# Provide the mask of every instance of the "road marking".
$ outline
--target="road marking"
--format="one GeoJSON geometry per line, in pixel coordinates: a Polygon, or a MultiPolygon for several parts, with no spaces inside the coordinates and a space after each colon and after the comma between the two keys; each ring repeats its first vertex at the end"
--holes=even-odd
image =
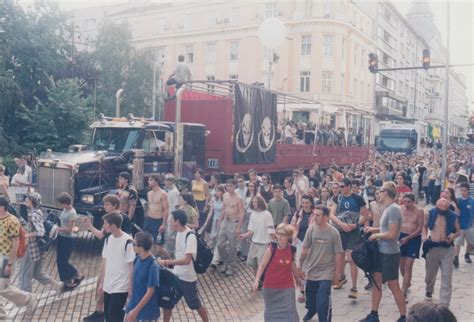
{"type": "MultiPolygon", "coordinates": [[[[49,290],[48,292],[44,292],[37,296],[38,305],[35,308],[39,308],[67,298],[81,294],[86,292],[95,290],[98,277],[93,278],[85,279],[80,286],[72,291],[65,292],[58,296],[56,296],[54,289],[49,290]]],[[[27,309],[24,307],[18,308],[12,303],[8,303],[5,307],[5,309],[8,313],[9,318],[13,319],[16,315],[24,313],[27,309]]]]}

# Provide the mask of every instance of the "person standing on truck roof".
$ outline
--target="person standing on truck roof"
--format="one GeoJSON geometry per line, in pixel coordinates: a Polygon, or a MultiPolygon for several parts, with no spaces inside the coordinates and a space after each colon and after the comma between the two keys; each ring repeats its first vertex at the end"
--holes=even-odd
{"type": "Polygon", "coordinates": [[[147,193],[148,207],[148,211],[146,215],[143,230],[150,233],[153,237],[154,243],[152,250],[155,256],[159,255],[169,259],[169,255],[164,248],[166,227],[168,219],[169,208],[167,195],[166,192],[161,189],[160,184],[160,177],[156,174],[151,174],[147,184],[151,190],[147,193]]]}
{"type": "Polygon", "coordinates": [[[194,200],[195,200],[198,211],[199,217],[199,225],[201,226],[205,222],[206,218],[205,208],[207,207],[207,202],[209,195],[209,187],[207,182],[203,178],[203,172],[200,168],[196,169],[194,175],[196,180],[192,180],[191,188],[194,200]]]}
{"type": "Polygon", "coordinates": [[[223,197],[223,207],[220,220],[221,224],[218,235],[217,242],[219,254],[224,263],[219,272],[224,273],[228,276],[232,276],[234,273],[234,268],[236,260],[237,250],[237,238],[240,233],[243,220],[243,202],[239,195],[235,191],[236,185],[234,179],[227,179],[226,184],[227,191],[223,197]],[[229,244],[227,248],[227,243],[229,244]]]}
{"type": "Polygon", "coordinates": [[[120,211],[126,213],[132,223],[132,231],[134,231],[133,223],[140,225],[140,224],[135,217],[135,212],[137,204],[138,198],[138,193],[135,187],[131,183],[131,175],[127,172],[121,172],[118,177],[118,182],[121,190],[119,191],[118,195],[121,201],[120,206],[120,211]]]}
{"type": "Polygon", "coordinates": [[[185,63],[185,59],[184,55],[179,55],[178,58],[178,62],[173,72],[169,77],[166,83],[167,86],[175,85],[176,90],[177,90],[185,83],[189,81],[191,81],[192,76],[191,71],[187,63],[185,63]]]}

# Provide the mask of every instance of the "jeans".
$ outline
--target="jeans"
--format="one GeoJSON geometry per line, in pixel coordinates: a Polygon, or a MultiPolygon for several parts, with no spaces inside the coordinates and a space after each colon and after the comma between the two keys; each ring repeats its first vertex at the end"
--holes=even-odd
{"type": "Polygon", "coordinates": [[[430,180],[428,184],[427,191],[425,192],[426,198],[426,204],[433,203],[434,197],[435,184],[435,180],[430,180]]]}
{"type": "Polygon", "coordinates": [[[32,261],[28,250],[25,255],[21,261],[20,266],[19,273],[20,289],[27,292],[32,292],[32,280],[35,279],[44,285],[52,283],[52,278],[47,274],[43,271],[43,265],[44,259],[42,258],[36,261],[32,261]]]}
{"type": "Polygon", "coordinates": [[[74,239],[72,238],[61,236],[57,236],[57,257],[56,259],[59,276],[61,281],[68,283],[77,275],[77,270],[69,261],[70,256],[73,248],[74,243],[74,239]]]}
{"type": "Polygon", "coordinates": [[[332,315],[331,300],[330,296],[331,294],[332,280],[322,280],[318,281],[306,280],[306,306],[308,313],[311,317],[317,313],[318,315],[319,322],[330,322],[332,315]]]}

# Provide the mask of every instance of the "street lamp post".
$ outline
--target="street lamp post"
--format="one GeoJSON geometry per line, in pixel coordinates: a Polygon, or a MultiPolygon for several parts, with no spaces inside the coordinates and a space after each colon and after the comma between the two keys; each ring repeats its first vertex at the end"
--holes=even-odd
{"type": "Polygon", "coordinates": [[[450,7],[449,0],[447,0],[447,32],[447,45],[445,77],[446,77],[444,90],[445,90],[444,118],[444,125],[443,134],[442,141],[443,139],[442,146],[442,164],[441,181],[443,186],[446,178],[447,164],[447,156],[448,134],[449,123],[448,118],[448,111],[449,89],[449,61],[450,39],[450,7]]]}

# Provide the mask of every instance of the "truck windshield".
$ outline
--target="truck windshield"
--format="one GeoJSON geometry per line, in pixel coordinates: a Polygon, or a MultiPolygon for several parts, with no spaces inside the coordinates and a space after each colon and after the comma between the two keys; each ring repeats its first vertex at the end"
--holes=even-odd
{"type": "Polygon", "coordinates": [[[131,149],[133,148],[136,141],[139,133],[139,129],[121,128],[96,128],[95,131],[92,144],[93,148],[97,150],[103,150],[120,152],[131,149]]]}
{"type": "Polygon", "coordinates": [[[410,148],[410,140],[407,138],[387,137],[379,137],[379,138],[377,142],[377,147],[380,148],[385,149],[389,148],[400,149],[406,149],[410,148]]]}

